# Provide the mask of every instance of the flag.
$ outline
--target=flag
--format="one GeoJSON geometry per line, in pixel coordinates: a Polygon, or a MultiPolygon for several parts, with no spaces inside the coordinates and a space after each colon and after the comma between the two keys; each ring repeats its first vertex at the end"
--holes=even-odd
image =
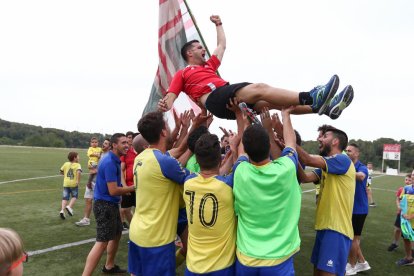
{"type": "MultiPolygon", "coordinates": [[[[159,63],[154,81],[148,101],[144,110],[143,115],[149,112],[157,110],[158,101],[163,98],[175,73],[186,66],[184,59],[181,56],[181,48],[186,42],[194,39],[201,40],[194,23],[191,17],[184,0],[159,0],[159,19],[158,42],[159,63]]],[[[180,112],[186,109],[192,108],[198,113],[200,109],[196,104],[182,92],[174,104],[174,108],[180,112]]]]}

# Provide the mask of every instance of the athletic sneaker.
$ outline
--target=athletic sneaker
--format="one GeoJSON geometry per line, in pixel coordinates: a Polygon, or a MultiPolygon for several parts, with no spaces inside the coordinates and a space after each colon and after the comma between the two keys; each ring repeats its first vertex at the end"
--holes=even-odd
{"type": "Polygon", "coordinates": [[[386,249],[390,252],[395,250],[397,247],[398,249],[398,245],[397,245],[393,243],[387,248],[389,249],[386,249]]]}
{"type": "Polygon", "coordinates": [[[344,275],[356,275],[358,271],[357,272],[356,266],[352,267],[349,263],[349,267],[348,265],[348,263],[346,269],[346,274],[344,275]]]}
{"type": "Polygon", "coordinates": [[[401,259],[395,263],[399,266],[403,266],[412,265],[414,264],[414,259],[410,259],[410,260],[404,258],[402,259],[401,259]]]}
{"type": "Polygon", "coordinates": [[[247,106],[247,104],[243,102],[241,102],[240,104],[239,102],[239,107],[241,110],[247,117],[252,124],[257,124],[261,125],[261,123],[256,116],[256,112],[247,106]]]}
{"type": "Polygon", "coordinates": [[[344,109],[350,105],[353,99],[354,95],[353,89],[351,85],[347,85],[341,92],[334,96],[330,102],[328,107],[324,113],[334,120],[338,118],[341,114],[344,109]]]}
{"type": "Polygon", "coordinates": [[[371,269],[371,268],[368,262],[366,261],[363,263],[357,262],[355,266],[355,268],[357,271],[358,272],[366,271],[371,269]]]}
{"type": "Polygon", "coordinates": [[[122,269],[117,265],[113,265],[115,266],[110,269],[106,269],[105,264],[102,269],[102,272],[106,274],[117,274],[126,273],[127,271],[128,270],[122,269]]]}
{"type": "Polygon", "coordinates": [[[74,213],[72,208],[68,206],[65,207],[65,208],[67,212],[70,216],[73,216],[74,213]]]}
{"type": "Polygon", "coordinates": [[[82,218],[79,222],[75,222],[76,225],[79,226],[89,226],[90,224],[90,219],[86,218],[82,218]]]}
{"type": "Polygon", "coordinates": [[[320,115],[324,114],[328,107],[331,100],[334,96],[338,88],[339,84],[339,78],[337,75],[333,75],[327,84],[313,88],[309,93],[313,100],[313,104],[311,106],[312,110],[314,113],[318,113],[320,115]]]}
{"type": "Polygon", "coordinates": [[[65,219],[65,215],[63,209],[62,211],[61,209],[60,214],[61,219],[65,220],[63,219],[65,219]]]}
{"type": "Polygon", "coordinates": [[[368,205],[371,207],[376,207],[377,206],[375,202],[373,202],[368,205]]]}

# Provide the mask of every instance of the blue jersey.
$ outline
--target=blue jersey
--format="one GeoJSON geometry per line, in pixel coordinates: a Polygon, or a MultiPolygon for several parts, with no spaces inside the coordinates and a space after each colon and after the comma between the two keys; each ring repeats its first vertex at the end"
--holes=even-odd
{"type": "Polygon", "coordinates": [[[120,166],[121,162],[118,156],[116,156],[113,152],[109,152],[106,158],[102,159],[98,166],[98,170],[96,180],[96,184],[94,190],[94,200],[103,200],[115,203],[119,203],[121,196],[111,196],[108,189],[107,182],[116,182],[118,187],[122,187],[121,178],[121,168],[120,166]]]}
{"type": "Polygon", "coordinates": [[[364,164],[359,161],[358,160],[355,164],[355,169],[357,173],[361,172],[365,174],[365,178],[362,181],[356,180],[356,183],[354,200],[353,214],[367,214],[368,212],[368,199],[366,191],[366,188],[368,176],[368,172],[367,168],[364,164]]]}

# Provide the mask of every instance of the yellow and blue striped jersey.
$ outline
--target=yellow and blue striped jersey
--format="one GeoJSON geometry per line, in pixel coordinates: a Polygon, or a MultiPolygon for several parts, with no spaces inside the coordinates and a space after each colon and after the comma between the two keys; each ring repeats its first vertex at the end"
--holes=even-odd
{"type": "Polygon", "coordinates": [[[176,234],[180,193],[178,184],[183,184],[185,179],[189,174],[189,171],[182,167],[178,161],[167,153],[163,154],[160,150],[148,148],[136,157],[134,163],[134,183],[136,191],[136,209],[131,223],[129,232],[130,240],[142,247],[156,247],[168,244],[174,241],[176,234]]]}
{"type": "Polygon", "coordinates": [[[326,165],[326,170],[317,169],[313,172],[320,178],[320,192],[317,203],[315,227],[316,230],[321,230],[328,229],[336,231],[352,239],[353,239],[352,214],[353,209],[356,180],[355,175],[355,167],[350,158],[344,154],[339,154],[323,158],[325,159],[326,165]]]}

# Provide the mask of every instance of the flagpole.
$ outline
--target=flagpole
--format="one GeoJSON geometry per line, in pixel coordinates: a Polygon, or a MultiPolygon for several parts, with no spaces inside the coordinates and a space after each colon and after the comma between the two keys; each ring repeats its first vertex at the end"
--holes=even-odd
{"type": "Polygon", "coordinates": [[[208,56],[212,57],[211,56],[211,55],[203,37],[199,28],[188,4],[186,0],[183,0],[184,3],[191,18],[194,23],[194,25],[196,29],[198,34],[199,34],[201,41],[205,48],[207,52],[208,56]]]}

